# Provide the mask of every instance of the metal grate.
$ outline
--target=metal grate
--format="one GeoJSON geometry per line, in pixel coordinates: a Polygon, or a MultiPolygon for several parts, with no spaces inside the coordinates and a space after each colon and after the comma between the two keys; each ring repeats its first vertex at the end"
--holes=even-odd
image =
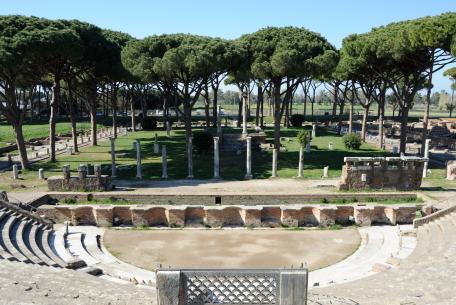
{"type": "Polygon", "coordinates": [[[278,290],[279,276],[278,272],[261,270],[249,271],[243,271],[239,270],[230,272],[218,272],[215,270],[195,270],[189,271],[187,270],[182,273],[183,277],[184,291],[184,305],[208,305],[217,304],[234,305],[241,304],[245,305],[262,304],[279,304],[279,294],[278,290]]]}

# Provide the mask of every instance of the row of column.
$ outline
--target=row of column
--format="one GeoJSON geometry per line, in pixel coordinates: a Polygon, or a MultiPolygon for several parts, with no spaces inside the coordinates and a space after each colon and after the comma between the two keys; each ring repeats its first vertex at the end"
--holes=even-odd
{"type": "MultiPolygon", "coordinates": [[[[246,170],[245,179],[250,179],[253,177],[252,172],[252,137],[246,137],[246,170]]],[[[219,137],[214,137],[214,154],[213,179],[220,179],[220,152],[219,137]]],[[[141,150],[141,145],[140,140],[137,139],[132,145],[136,152],[136,179],[142,179],[141,150]]],[[[188,139],[187,151],[188,155],[188,173],[187,178],[190,179],[194,178],[193,173],[193,162],[192,158],[193,150],[192,137],[188,139]]],[[[116,179],[116,168],[115,145],[115,138],[111,138],[111,177],[116,179]]],[[[162,145],[162,179],[168,179],[167,160],[167,150],[166,145],[162,145]]],[[[275,147],[273,150],[272,163],[272,177],[277,177],[278,151],[275,147]]],[[[304,149],[302,146],[299,152],[299,162],[298,177],[303,177],[304,149]]],[[[156,139],[154,147],[154,152],[159,154],[159,147],[156,139]]],[[[328,168],[325,168],[323,177],[327,177],[328,168]]]]}

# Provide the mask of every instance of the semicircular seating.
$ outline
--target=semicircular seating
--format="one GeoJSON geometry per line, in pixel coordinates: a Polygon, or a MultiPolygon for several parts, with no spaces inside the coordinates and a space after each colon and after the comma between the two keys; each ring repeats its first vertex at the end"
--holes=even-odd
{"type": "Polygon", "coordinates": [[[77,260],[73,257],[60,257],[54,247],[55,232],[52,227],[39,222],[34,216],[26,212],[22,213],[18,210],[13,210],[6,207],[0,207],[0,259],[31,264],[35,264],[57,268],[80,269],[83,271],[89,271],[82,268],[86,266],[82,260],[77,260]]]}
{"type": "Polygon", "coordinates": [[[324,300],[341,298],[353,301],[349,304],[366,304],[373,305],[396,304],[456,304],[456,294],[453,289],[456,282],[456,211],[442,216],[428,223],[421,226],[417,229],[417,247],[408,258],[400,262],[399,266],[364,279],[330,287],[312,289],[309,305],[320,304],[330,304],[319,300],[324,300]]]}

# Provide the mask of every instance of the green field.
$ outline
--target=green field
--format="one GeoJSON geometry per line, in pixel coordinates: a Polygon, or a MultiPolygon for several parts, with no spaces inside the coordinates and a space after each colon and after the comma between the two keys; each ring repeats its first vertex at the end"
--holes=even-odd
{"type": "MultiPolygon", "coordinates": [[[[28,122],[23,125],[23,131],[24,137],[26,141],[40,138],[44,138],[49,136],[49,126],[48,121],[42,121],[28,122]]],[[[2,122],[0,125],[0,148],[6,146],[10,144],[15,144],[15,136],[13,128],[9,124],[2,122]]],[[[67,121],[62,121],[57,122],[56,131],[57,134],[65,134],[71,132],[71,123],[67,121]]],[[[77,125],[78,130],[90,130],[90,121],[79,121],[77,125]]]]}

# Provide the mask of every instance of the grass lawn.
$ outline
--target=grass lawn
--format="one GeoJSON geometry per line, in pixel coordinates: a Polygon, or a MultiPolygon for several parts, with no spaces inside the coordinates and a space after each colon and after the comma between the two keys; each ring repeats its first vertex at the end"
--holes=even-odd
{"type": "MultiPolygon", "coordinates": [[[[136,165],[133,143],[135,139],[141,139],[143,179],[160,179],[161,173],[161,155],[153,155],[154,134],[158,134],[159,143],[167,146],[168,154],[168,173],[170,179],[184,179],[187,175],[187,166],[185,144],[185,130],[174,129],[171,138],[167,138],[164,131],[143,131],[130,134],[117,140],[116,145],[117,162],[119,167],[118,176],[122,179],[135,179],[136,165]]],[[[344,147],[340,137],[332,133],[326,133],[313,139],[312,144],[313,148],[311,153],[305,155],[304,178],[320,178],[326,165],[330,167],[329,177],[340,177],[344,156],[386,156],[389,152],[381,151],[368,144],[364,144],[359,151],[347,151],[344,147]],[[333,152],[328,150],[328,142],[333,142],[334,148],[333,152]]],[[[86,147],[79,154],[71,156],[67,155],[58,155],[58,163],[43,162],[33,165],[33,169],[44,168],[48,176],[53,172],[61,173],[62,166],[69,163],[71,170],[76,171],[79,164],[102,164],[105,172],[110,174],[110,141],[101,141],[97,147],[86,147]]],[[[286,150],[279,153],[278,173],[279,177],[290,178],[297,175],[299,145],[296,136],[298,129],[294,128],[282,130],[282,136],[291,140],[282,142],[286,150]]],[[[220,172],[223,179],[228,180],[243,180],[245,173],[245,151],[240,156],[233,152],[222,152],[220,158],[221,167],[220,172]]],[[[271,177],[272,151],[252,150],[252,170],[254,178],[258,179],[271,177]]],[[[194,175],[196,179],[212,179],[213,167],[213,154],[205,155],[194,154],[194,175]]],[[[267,129],[268,142],[272,142],[273,130],[267,129]]],[[[226,132],[240,132],[240,130],[228,128],[226,132]]]]}
{"type": "MultiPolygon", "coordinates": [[[[41,121],[29,122],[25,123],[23,127],[23,132],[25,140],[27,141],[32,139],[48,137],[49,135],[49,124],[47,120],[39,120],[41,121]]],[[[8,145],[8,143],[15,143],[15,135],[12,126],[6,123],[2,122],[0,125],[0,147],[4,147],[8,145]]],[[[63,120],[58,122],[56,128],[56,134],[62,133],[63,134],[71,132],[71,122],[63,120]]],[[[90,130],[90,121],[81,121],[77,123],[77,128],[81,130],[90,130]]]]}

